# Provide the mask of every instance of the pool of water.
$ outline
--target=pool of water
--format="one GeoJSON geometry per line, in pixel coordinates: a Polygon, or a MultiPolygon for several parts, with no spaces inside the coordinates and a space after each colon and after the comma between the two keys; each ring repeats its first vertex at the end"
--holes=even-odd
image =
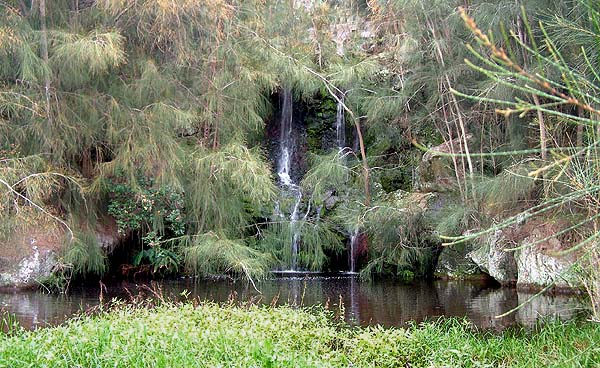
{"type": "MultiPolygon", "coordinates": [[[[126,300],[141,293],[152,297],[150,289],[159,290],[161,295],[173,299],[196,298],[215,302],[233,301],[243,303],[306,306],[320,305],[328,308],[351,324],[368,325],[401,326],[410,321],[419,322],[441,316],[465,317],[481,328],[501,329],[517,325],[531,326],[541,317],[554,317],[568,319],[582,313],[583,303],[577,295],[540,295],[512,314],[501,318],[496,317],[516,307],[530,298],[531,294],[518,292],[514,289],[493,287],[482,281],[418,281],[407,283],[389,280],[362,282],[353,275],[300,275],[287,273],[256,284],[259,291],[246,282],[225,280],[182,279],[161,281],[153,284],[126,281],[107,284],[103,296],[104,300],[117,297],[126,300]]],[[[0,308],[15,315],[24,327],[29,328],[59,324],[75,315],[98,305],[100,301],[100,287],[73,287],[68,295],[47,294],[39,291],[0,292],[0,308]]]]}

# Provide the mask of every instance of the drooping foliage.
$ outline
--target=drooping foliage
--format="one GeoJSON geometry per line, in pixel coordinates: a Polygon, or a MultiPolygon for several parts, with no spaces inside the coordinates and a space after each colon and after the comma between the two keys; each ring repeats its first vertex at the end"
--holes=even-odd
{"type": "MultiPolygon", "coordinates": [[[[110,218],[118,229],[121,242],[135,250],[128,261],[137,267],[150,266],[151,273],[188,272],[200,274],[229,273],[253,278],[263,276],[271,269],[288,267],[293,257],[290,244],[299,241],[299,268],[314,270],[333,268],[332,260],[345,257],[351,236],[362,239],[357,255],[365,276],[382,273],[404,276],[430,274],[439,251],[438,234],[454,236],[502,227],[526,216],[570,213],[569,219],[581,219],[586,212],[595,220],[596,169],[598,52],[598,5],[584,1],[511,0],[501,1],[400,0],[356,2],[322,1],[153,0],[45,1],[6,1],[0,3],[0,191],[0,218],[4,237],[24,231],[42,217],[63,231],[62,269],[69,274],[103,273],[111,247],[100,247],[92,234],[110,218]],[[306,133],[306,171],[298,185],[297,219],[281,212],[293,199],[277,186],[266,137],[278,114],[275,100],[284,88],[292,90],[295,102],[304,106],[303,119],[312,119],[306,133]],[[343,114],[346,140],[342,147],[322,143],[331,136],[337,110],[343,114]],[[449,198],[430,212],[426,192],[413,196],[410,191],[438,191],[449,198]],[[481,34],[461,17],[459,6],[490,35],[481,34]],[[425,179],[422,172],[428,164],[434,172],[425,179]],[[424,179],[436,181],[432,186],[421,185],[424,179]]],[[[582,229],[589,231],[596,222],[590,219],[582,229]]]]}
{"type": "MultiPolygon", "coordinates": [[[[1,4],[4,16],[0,17],[0,114],[3,137],[5,203],[9,230],[16,229],[15,221],[27,222],[20,207],[32,207],[60,223],[67,234],[62,261],[77,273],[102,272],[102,249],[93,246],[89,235],[108,215],[115,220],[123,242],[139,239],[143,243],[132,264],[156,263],[153,271],[186,267],[197,273],[231,272],[252,276],[261,274],[273,264],[267,255],[283,248],[281,241],[268,247],[267,237],[254,233],[255,223],[266,220],[272,213],[276,190],[270,168],[261,145],[265,120],[272,114],[270,98],[282,85],[291,86],[297,95],[307,99],[323,91],[326,80],[320,74],[335,59],[340,62],[329,37],[330,25],[341,12],[325,3],[307,7],[293,3],[241,1],[235,2],[194,0],[177,2],[150,0],[133,2],[107,0],[95,2],[76,1],[32,2],[7,1],[1,4]],[[206,257],[221,247],[228,250],[222,258],[206,257]]],[[[318,269],[324,262],[323,250],[336,238],[329,227],[315,233],[306,229],[306,263],[318,269]]]]}

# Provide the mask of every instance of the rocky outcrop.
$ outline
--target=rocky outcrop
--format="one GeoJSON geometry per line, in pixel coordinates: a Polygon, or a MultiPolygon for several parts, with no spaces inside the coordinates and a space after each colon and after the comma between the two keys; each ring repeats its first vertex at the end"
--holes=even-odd
{"type": "Polygon", "coordinates": [[[512,226],[495,232],[483,240],[477,249],[469,253],[469,257],[485,272],[502,284],[514,284],[521,289],[537,289],[551,285],[560,289],[566,289],[580,286],[576,273],[572,267],[575,263],[577,258],[576,254],[564,254],[560,253],[569,246],[554,235],[562,228],[559,224],[532,220],[525,224],[512,226]]]}
{"type": "MultiPolygon", "coordinates": [[[[456,163],[448,154],[459,154],[464,153],[464,144],[462,139],[457,138],[431,148],[423,155],[421,162],[416,170],[415,181],[412,186],[422,192],[437,192],[441,193],[452,192],[456,190],[458,185],[457,180],[462,180],[465,176],[464,166],[460,163],[460,159],[456,158],[456,163]]],[[[471,139],[472,135],[467,135],[467,142],[471,139]]]]}
{"type": "Polygon", "coordinates": [[[581,284],[573,269],[573,265],[577,262],[577,254],[573,253],[559,254],[568,247],[553,235],[559,231],[558,227],[553,224],[542,224],[529,230],[526,235],[519,244],[523,247],[515,252],[515,257],[518,269],[518,277],[517,286],[523,288],[543,286],[553,284],[559,288],[566,288],[577,287],[581,284]],[[546,238],[550,238],[543,242],[536,244],[535,243],[546,238]]]}
{"type": "MultiPolygon", "coordinates": [[[[53,272],[60,263],[60,254],[66,243],[66,232],[62,226],[44,218],[39,218],[32,222],[37,226],[24,226],[10,235],[6,235],[0,246],[0,288],[33,288],[38,286],[51,276],[53,272]]],[[[110,253],[123,239],[118,233],[116,223],[112,220],[106,220],[98,223],[96,233],[98,244],[106,253],[110,253]]]]}
{"type": "MultiPolygon", "coordinates": [[[[551,285],[559,289],[567,289],[581,286],[572,268],[577,259],[577,254],[561,254],[572,242],[568,239],[559,238],[553,235],[570,225],[546,221],[542,219],[531,219],[526,222],[524,218],[514,225],[494,232],[469,245],[449,247],[444,247],[440,253],[435,271],[436,277],[449,278],[469,278],[481,271],[490,276],[503,285],[515,285],[520,289],[538,289],[551,285]]],[[[413,187],[420,192],[409,195],[414,203],[425,203],[419,207],[425,208],[429,214],[444,215],[438,209],[447,207],[448,203],[461,203],[453,198],[459,187],[459,183],[465,179],[465,166],[459,161],[460,157],[451,158],[452,153],[465,153],[464,140],[456,138],[429,149],[423,156],[414,176],[413,187]]],[[[467,143],[471,139],[470,135],[466,137],[467,143]]]]}
{"type": "Polygon", "coordinates": [[[50,276],[56,264],[56,251],[43,247],[32,245],[30,253],[15,264],[7,263],[0,273],[0,287],[11,287],[24,288],[36,286],[37,284],[50,276]]]}
{"type": "Polygon", "coordinates": [[[507,251],[507,240],[503,235],[503,231],[496,231],[483,242],[483,244],[468,254],[471,260],[485,272],[497,281],[504,285],[517,283],[517,265],[513,254],[507,251]]]}
{"type": "Polygon", "coordinates": [[[49,277],[57,263],[59,251],[62,247],[65,231],[55,224],[50,223],[44,219],[34,222],[37,227],[25,226],[9,235],[5,235],[2,244],[0,254],[0,288],[28,288],[38,286],[40,282],[49,277]]]}

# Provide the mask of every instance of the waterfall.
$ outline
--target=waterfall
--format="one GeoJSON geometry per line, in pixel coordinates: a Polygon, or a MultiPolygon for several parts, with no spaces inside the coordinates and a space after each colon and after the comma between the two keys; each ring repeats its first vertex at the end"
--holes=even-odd
{"type": "Polygon", "coordinates": [[[359,239],[360,237],[360,232],[358,228],[358,226],[352,233],[350,237],[349,263],[350,273],[355,273],[356,271],[356,261],[355,257],[359,239]]]}
{"type": "Polygon", "coordinates": [[[278,162],[278,175],[282,186],[286,187],[293,186],[294,184],[291,178],[291,162],[293,154],[294,145],[293,128],[293,103],[291,90],[285,89],[282,94],[282,100],[280,124],[280,156],[278,162]]]}
{"type": "MultiPolygon", "coordinates": [[[[292,171],[293,158],[295,145],[293,131],[293,98],[291,89],[284,89],[282,93],[282,97],[280,125],[280,137],[279,141],[280,147],[280,153],[277,164],[277,173],[279,178],[279,182],[283,195],[294,197],[294,203],[290,212],[290,230],[292,234],[291,255],[291,271],[297,270],[300,235],[297,226],[297,222],[299,218],[299,209],[302,198],[302,194],[299,187],[294,181],[292,171]]],[[[276,204],[276,214],[282,217],[284,216],[278,204],[276,204]]]]}

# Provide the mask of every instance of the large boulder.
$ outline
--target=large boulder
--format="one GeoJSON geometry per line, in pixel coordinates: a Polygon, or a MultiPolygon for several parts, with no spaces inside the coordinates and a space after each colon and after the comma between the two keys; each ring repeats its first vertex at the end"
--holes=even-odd
{"type": "Polygon", "coordinates": [[[511,252],[506,251],[508,243],[503,231],[499,230],[486,238],[480,246],[469,253],[470,259],[482,269],[486,273],[503,285],[513,284],[517,282],[517,265],[514,256],[511,252]]]}
{"type": "Polygon", "coordinates": [[[518,273],[518,277],[517,286],[521,288],[535,288],[552,284],[558,288],[570,288],[580,286],[580,282],[572,266],[577,263],[577,253],[559,254],[567,247],[554,235],[561,230],[556,224],[546,223],[534,226],[528,226],[524,236],[520,242],[521,248],[515,252],[515,258],[517,263],[518,273]],[[534,243],[544,239],[548,239],[542,242],[534,243]]]}
{"type": "Polygon", "coordinates": [[[572,253],[564,254],[559,253],[570,245],[555,236],[564,225],[544,222],[540,220],[532,220],[524,224],[516,224],[510,227],[496,231],[481,241],[479,247],[469,253],[469,257],[485,272],[502,284],[515,284],[520,289],[539,289],[550,285],[559,289],[567,289],[581,286],[580,282],[572,266],[577,262],[577,254],[572,253]]]}

